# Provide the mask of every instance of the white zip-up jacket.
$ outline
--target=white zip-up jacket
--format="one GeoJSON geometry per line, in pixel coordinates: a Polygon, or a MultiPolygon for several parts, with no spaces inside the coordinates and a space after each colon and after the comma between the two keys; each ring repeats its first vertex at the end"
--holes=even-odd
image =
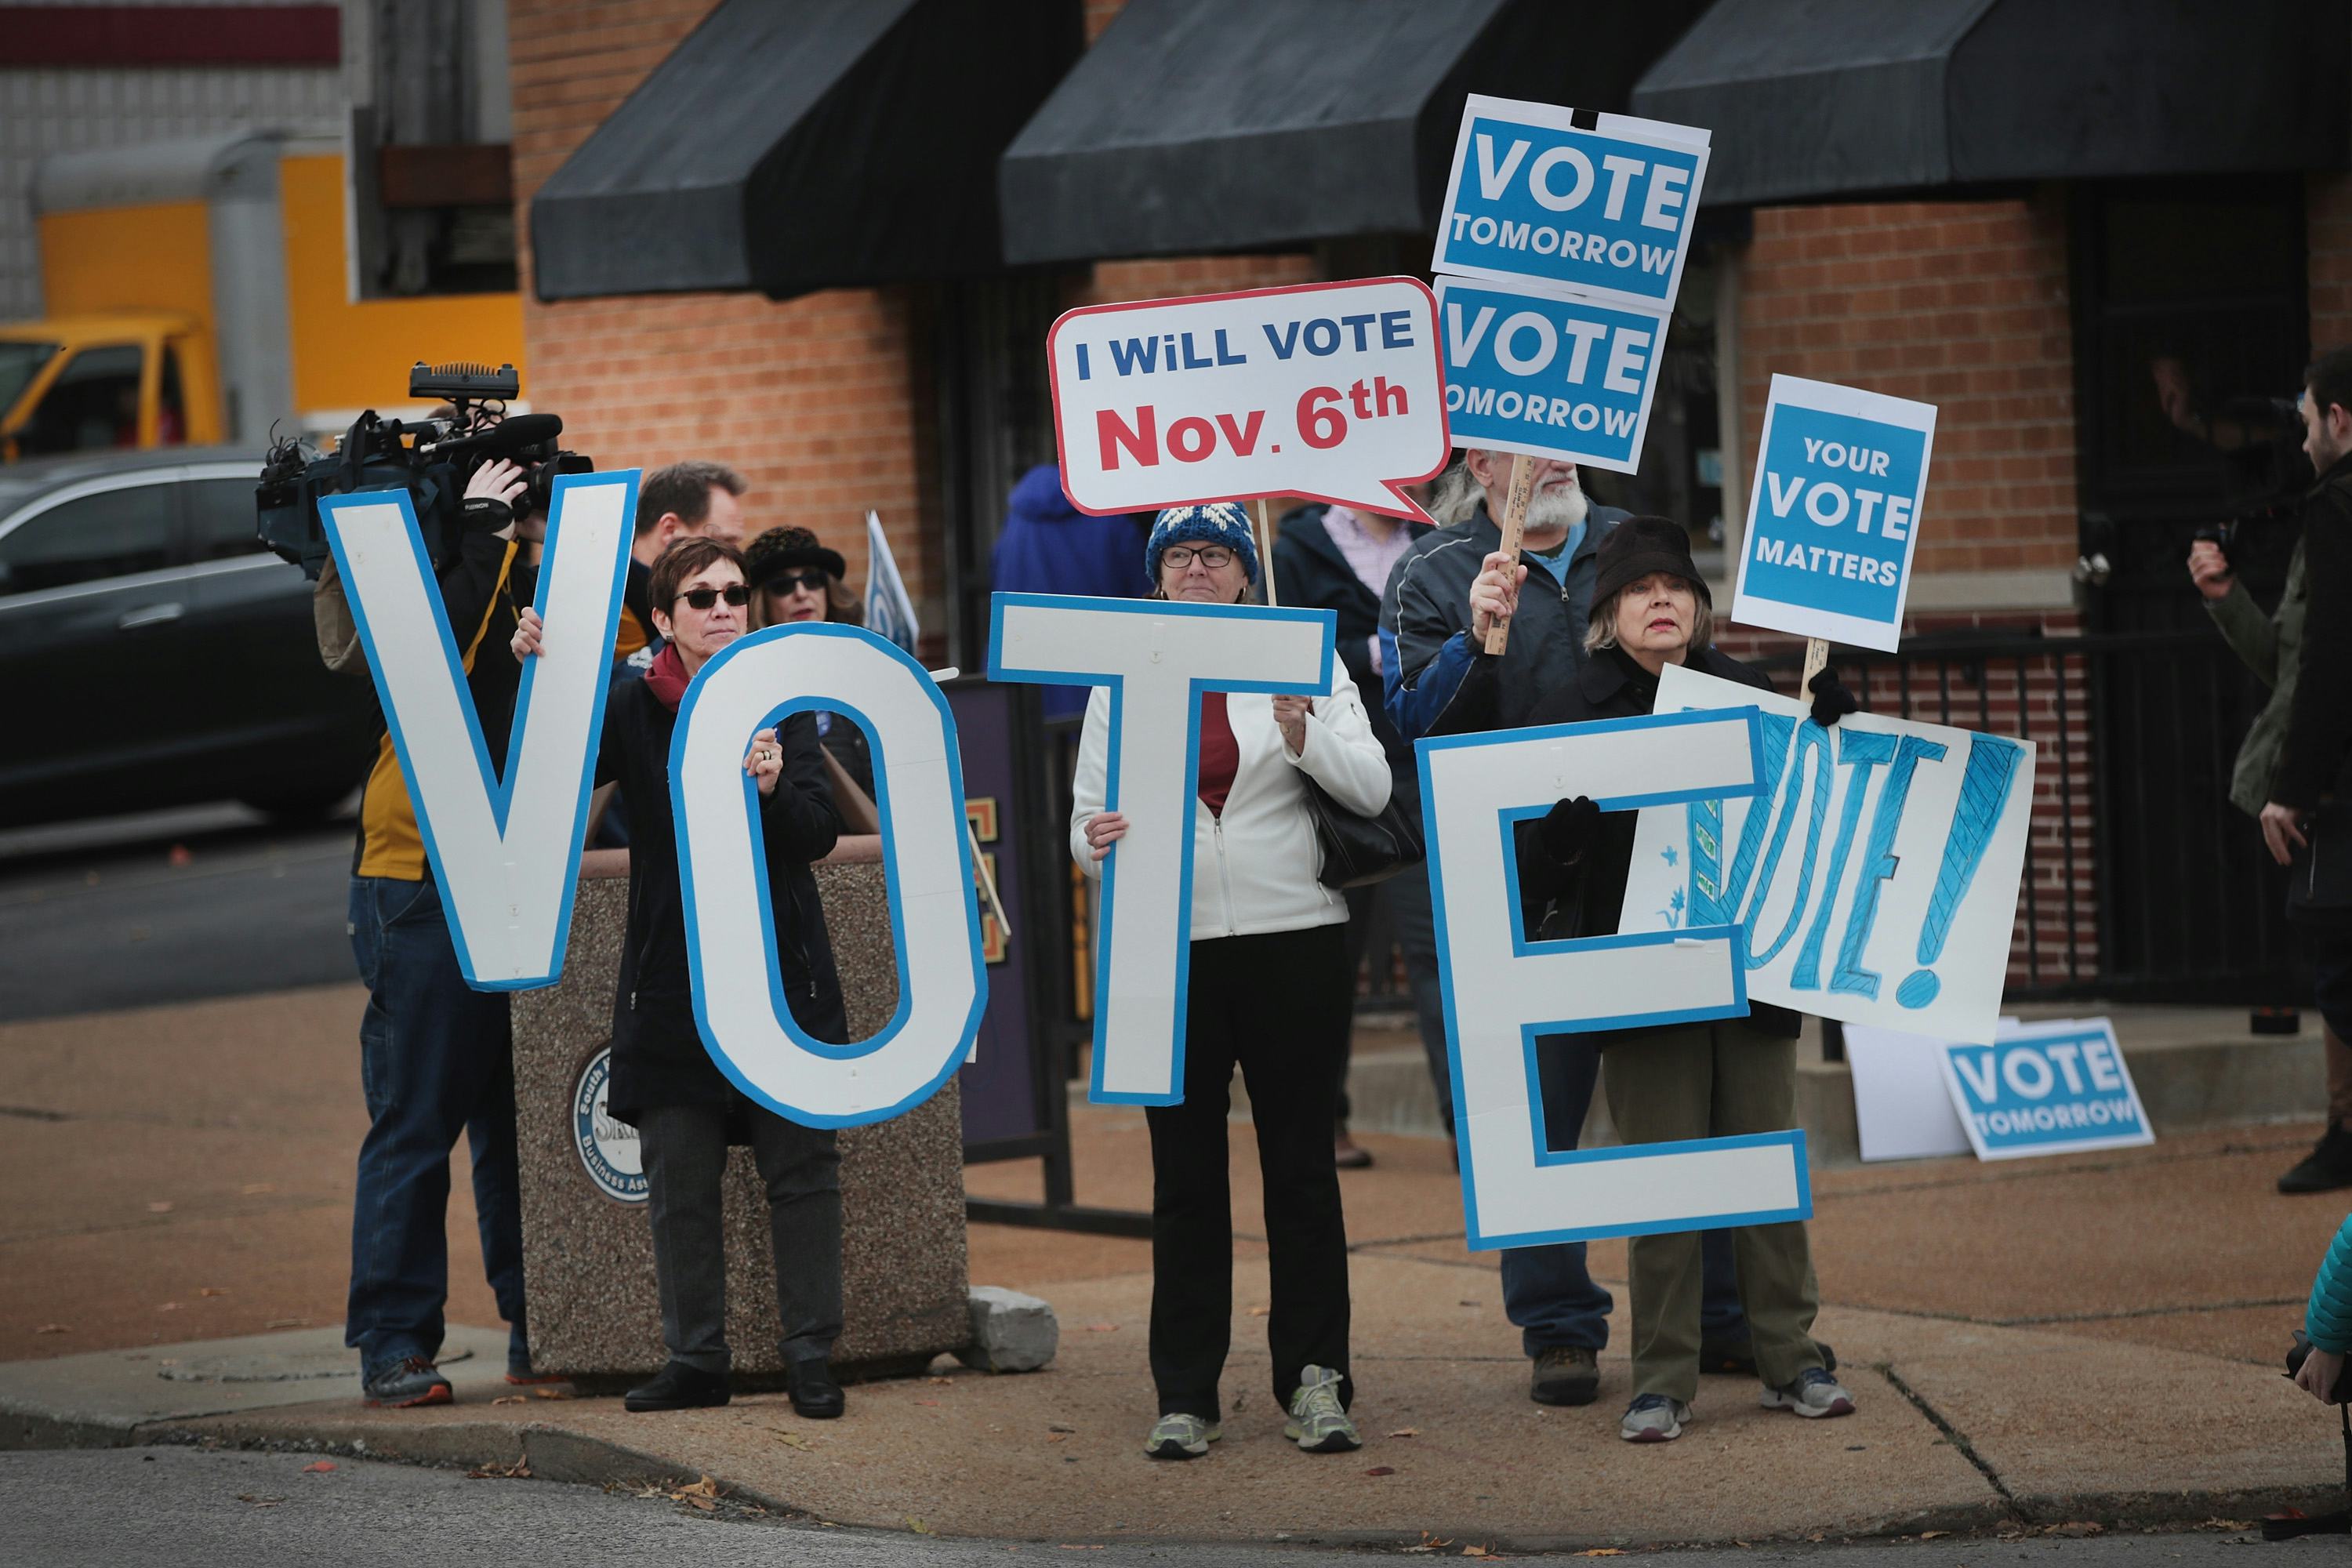
{"type": "MultiPolygon", "coordinates": [[[[1238,692],[1227,695],[1227,715],[1240,752],[1236,773],[1221,817],[1194,797],[1192,941],[1289,931],[1346,921],[1349,914],[1343,896],[1319,883],[1321,848],[1306,794],[1305,776],[1311,775],[1338,803],[1370,816],[1387,807],[1392,783],[1388,764],[1350,678],[1334,663],[1335,691],[1314,699],[1301,756],[1291,757],[1274,719],[1270,694],[1238,692]]],[[[1109,729],[1109,689],[1096,688],[1087,709],[1076,775],[1069,839],[1076,863],[1097,879],[1105,863],[1095,860],[1084,833],[1087,821],[1105,808],[1109,729]]]]}

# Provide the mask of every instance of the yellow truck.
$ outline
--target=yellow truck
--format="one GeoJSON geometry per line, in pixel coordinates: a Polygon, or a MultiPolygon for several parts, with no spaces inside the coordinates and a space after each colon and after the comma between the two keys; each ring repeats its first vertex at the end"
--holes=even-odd
{"type": "Polygon", "coordinates": [[[408,410],[407,370],[418,361],[524,363],[520,299],[513,293],[359,299],[349,250],[352,224],[341,144],[278,132],[252,132],[51,156],[37,168],[33,188],[47,317],[0,324],[0,462],[69,451],[236,443],[259,449],[272,431],[339,434],[365,408],[408,410]]]}

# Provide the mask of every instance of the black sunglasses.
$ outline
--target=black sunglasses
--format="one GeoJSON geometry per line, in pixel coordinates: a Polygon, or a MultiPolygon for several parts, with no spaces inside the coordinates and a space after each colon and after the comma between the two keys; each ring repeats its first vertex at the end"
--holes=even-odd
{"type": "Polygon", "coordinates": [[[804,589],[820,594],[825,593],[830,580],[829,575],[821,570],[814,569],[800,573],[782,573],[768,579],[766,584],[771,590],[782,594],[788,594],[797,589],[804,589]]]}
{"type": "Polygon", "coordinates": [[[706,612],[713,608],[722,595],[729,605],[740,607],[749,604],[750,589],[738,582],[723,588],[699,587],[685,591],[677,596],[698,611],[706,612]]]}

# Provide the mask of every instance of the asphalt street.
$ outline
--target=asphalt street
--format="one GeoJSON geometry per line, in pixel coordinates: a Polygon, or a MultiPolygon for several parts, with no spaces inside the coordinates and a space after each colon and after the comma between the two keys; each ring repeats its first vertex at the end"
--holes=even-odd
{"type": "Polygon", "coordinates": [[[355,977],[345,926],[353,826],[347,816],[300,827],[277,825],[241,806],[225,805],[0,832],[0,1022],[352,981],[355,977]]]}
{"type": "MultiPolygon", "coordinates": [[[[1068,1564],[1076,1552],[1095,1568],[1181,1562],[1188,1568],[1292,1568],[1324,1554],[1308,1543],[1120,1543],[1115,1538],[1012,1543],[833,1528],[803,1518],[782,1519],[721,1497],[706,1512],[673,1495],[646,1495],[347,1459],[322,1462],[310,1455],[153,1448],[0,1454],[0,1509],[8,1561],[50,1568],[197,1568],[233,1563],[242,1568],[494,1563],[502,1568],[578,1568],[682,1560],[713,1566],[791,1563],[795,1568],[974,1568],[1016,1562],[1068,1564]]],[[[2346,1548],[2340,1537],[2266,1545],[2244,1527],[2158,1533],[1776,1544],[1673,1552],[1675,1568],[2207,1568],[2338,1563],[2346,1548]]],[[[1458,1558],[1464,1542],[1445,1542],[1426,1554],[1458,1558]]]]}

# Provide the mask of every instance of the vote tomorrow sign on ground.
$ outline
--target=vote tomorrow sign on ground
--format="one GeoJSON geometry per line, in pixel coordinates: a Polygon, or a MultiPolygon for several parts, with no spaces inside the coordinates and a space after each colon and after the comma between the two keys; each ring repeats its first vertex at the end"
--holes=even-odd
{"type": "Polygon", "coordinates": [[[1995,1160],[2147,1145],[2156,1138],[2107,1018],[2036,1023],[2003,1032],[1995,1045],[1946,1044],[1941,1052],[1943,1070],[1964,1130],[1979,1159],[1995,1160]]]}

